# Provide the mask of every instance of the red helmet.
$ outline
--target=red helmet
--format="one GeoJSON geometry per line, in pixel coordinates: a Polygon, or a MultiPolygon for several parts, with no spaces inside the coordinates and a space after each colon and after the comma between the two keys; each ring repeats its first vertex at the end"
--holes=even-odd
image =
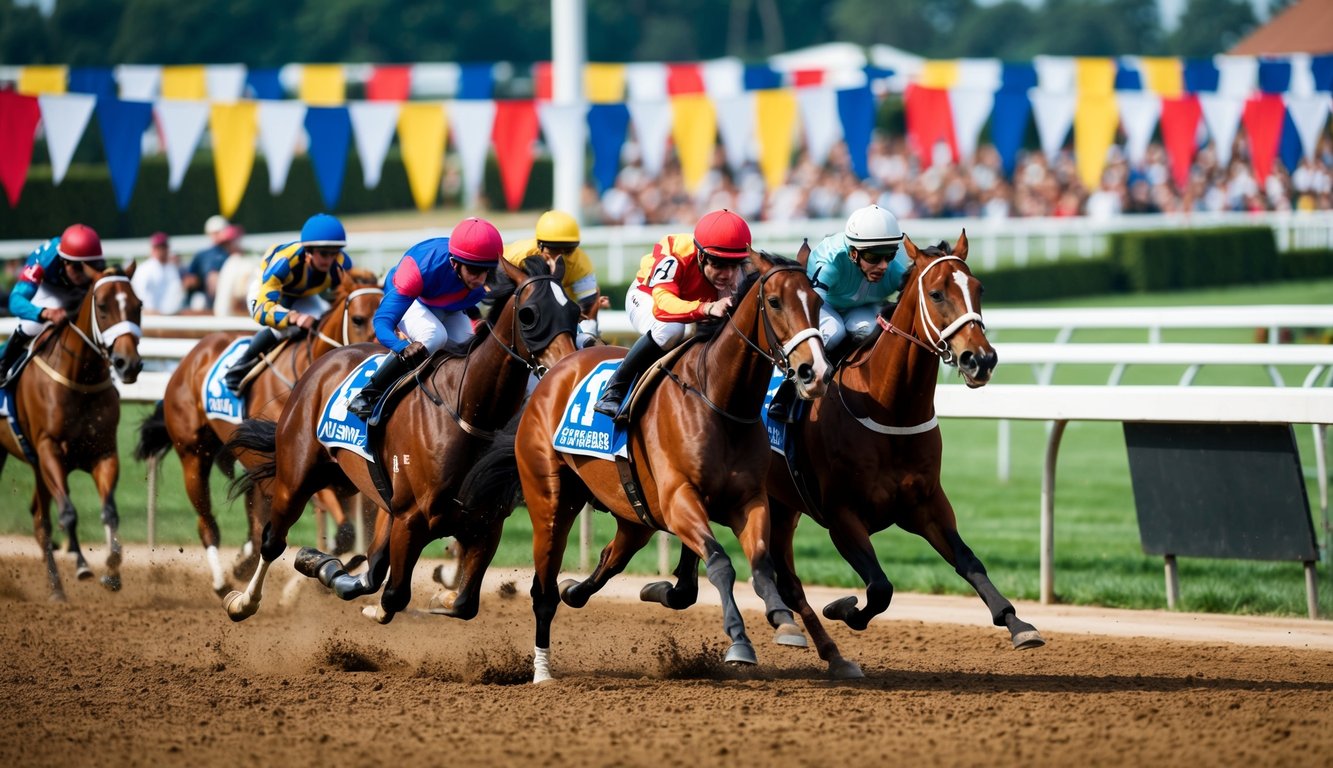
{"type": "Polygon", "coordinates": [[[483,219],[473,217],[466,219],[455,226],[449,238],[449,252],[452,259],[476,268],[495,269],[503,251],[503,241],[498,231],[493,224],[483,219]]]}
{"type": "Polygon", "coordinates": [[[742,217],[726,209],[709,212],[697,224],[694,231],[694,241],[697,248],[713,256],[725,259],[738,260],[748,256],[751,243],[751,234],[750,229],[742,217]]]}
{"type": "Polygon", "coordinates": [[[103,251],[99,236],[92,228],[82,224],[72,224],[63,232],[57,249],[60,256],[67,260],[77,262],[91,262],[103,260],[103,251]]]}

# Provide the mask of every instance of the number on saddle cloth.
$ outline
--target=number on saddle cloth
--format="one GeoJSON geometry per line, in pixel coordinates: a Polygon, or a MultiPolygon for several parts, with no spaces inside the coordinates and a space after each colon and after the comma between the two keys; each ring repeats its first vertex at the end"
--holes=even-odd
{"type": "Polygon", "coordinates": [[[620,364],[620,359],[602,361],[589,372],[574,389],[565,407],[552,442],[553,447],[560,452],[582,455],[613,461],[616,455],[625,455],[627,439],[626,431],[607,416],[593,410],[593,405],[599,399],[604,388],[620,364]]]}

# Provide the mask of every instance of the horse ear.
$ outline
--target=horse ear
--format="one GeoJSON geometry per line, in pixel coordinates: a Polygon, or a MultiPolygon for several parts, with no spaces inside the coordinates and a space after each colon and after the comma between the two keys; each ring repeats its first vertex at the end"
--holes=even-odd
{"type": "Polygon", "coordinates": [[[761,273],[766,272],[772,268],[774,264],[768,253],[764,251],[751,248],[749,252],[748,258],[752,266],[761,273]]]}
{"type": "Polygon", "coordinates": [[[966,234],[965,228],[963,228],[959,237],[954,246],[951,254],[965,261],[968,254],[968,240],[966,234]]]}
{"type": "Polygon", "coordinates": [[[137,261],[132,260],[125,269],[125,273],[126,277],[132,277],[135,271],[137,265],[137,261]]]}
{"type": "Polygon", "coordinates": [[[811,250],[808,242],[808,238],[805,238],[797,252],[796,257],[797,262],[803,267],[806,267],[811,250]]]}
{"type": "Polygon", "coordinates": [[[903,246],[908,256],[914,263],[922,259],[921,251],[911,239],[911,238],[904,235],[903,242],[903,246]]]}
{"type": "Polygon", "coordinates": [[[499,260],[500,267],[515,285],[521,284],[526,279],[527,275],[524,270],[514,265],[507,259],[502,257],[499,260]]]}

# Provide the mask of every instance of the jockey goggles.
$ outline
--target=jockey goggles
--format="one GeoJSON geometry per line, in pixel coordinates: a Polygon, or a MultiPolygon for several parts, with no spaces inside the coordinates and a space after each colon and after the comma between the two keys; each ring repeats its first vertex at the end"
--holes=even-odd
{"type": "Polygon", "coordinates": [[[695,248],[699,255],[699,264],[701,268],[710,265],[710,264],[716,268],[738,268],[745,260],[745,254],[740,254],[733,257],[725,257],[709,250],[696,241],[694,243],[695,248]]]}
{"type": "Polygon", "coordinates": [[[898,245],[889,245],[885,246],[878,246],[874,248],[857,249],[859,259],[863,262],[871,266],[877,265],[887,260],[894,258],[898,250],[898,245]]]}

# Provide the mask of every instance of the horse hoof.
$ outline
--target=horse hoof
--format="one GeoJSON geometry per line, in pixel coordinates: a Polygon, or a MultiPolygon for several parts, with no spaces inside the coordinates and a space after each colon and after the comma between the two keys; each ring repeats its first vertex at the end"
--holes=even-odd
{"type": "Polygon", "coordinates": [[[1016,633],[1013,637],[1013,646],[1015,650],[1026,650],[1041,647],[1045,645],[1045,641],[1036,629],[1016,633]]]}
{"type": "Polygon", "coordinates": [[[827,604],[822,611],[822,615],[829,620],[848,622],[848,617],[856,611],[857,600],[857,596],[847,596],[827,604]]]}
{"type": "Polygon", "coordinates": [[[239,591],[231,591],[223,600],[224,608],[232,621],[239,622],[253,615],[257,610],[258,604],[247,599],[247,594],[239,591]]]}
{"type": "Polygon", "coordinates": [[[535,685],[552,681],[553,679],[548,671],[540,670],[534,671],[533,682],[535,685]]]}
{"type": "Polygon", "coordinates": [[[776,628],[775,633],[774,642],[779,645],[804,648],[808,646],[808,640],[800,628],[796,625],[792,623],[783,623],[776,628]]]}
{"type": "Polygon", "coordinates": [[[864,678],[864,674],[862,670],[856,662],[840,658],[829,663],[829,671],[831,678],[838,680],[845,680],[860,679],[864,678]]]}
{"type": "Polygon", "coordinates": [[[351,523],[344,523],[338,526],[334,539],[334,556],[341,555],[350,552],[353,548],[355,544],[355,530],[351,523]]]}
{"type": "Polygon", "coordinates": [[[215,594],[220,598],[226,598],[234,590],[229,582],[224,581],[223,583],[212,588],[215,594]]]}
{"type": "Polygon", "coordinates": [[[102,577],[100,581],[103,587],[112,592],[117,592],[121,590],[122,586],[122,581],[120,575],[107,575],[102,577]]]}
{"type": "Polygon", "coordinates": [[[660,581],[647,584],[641,590],[640,595],[640,599],[645,602],[658,603],[669,607],[669,594],[673,585],[667,581],[660,581]]]}
{"type": "Polygon", "coordinates": [[[429,600],[428,611],[432,613],[443,613],[452,610],[458,597],[458,593],[455,590],[439,591],[429,600]]]}
{"type": "Polygon", "coordinates": [[[387,612],[382,606],[378,605],[365,606],[362,610],[362,615],[381,625],[389,624],[395,614],[387,612]]]}
{"type": "Polygon", "coordinates": [[[51,592],[47,600],[52,603],[67,603],[68,600],[65,594],[61,589],[51,592]]]}
{"type": "Polygon", "coordinates": [[[732,644],[729,648],[725,656],[724,661],[730,664],[757,665],[757,658],[752,644],[748,642],[738,642],[732,644]]]}
{"type": "Polygon", "coordinates": [[[574,608],[580,608],[585,606],[587,602],[587,597],[585,596],[580,599],[575,591],[576,587],[580,586],[581,582],[573,579],[567,579],[559,583],[559,591],[561,599],[564,603],[574,608]]]}
{"type": "Polygon", "coordinates": [[[76,578],[80,581],[84,581],[92,579],[94,576],[94,572],[88,566],[79,566],[76,571],[76,578]]]}

